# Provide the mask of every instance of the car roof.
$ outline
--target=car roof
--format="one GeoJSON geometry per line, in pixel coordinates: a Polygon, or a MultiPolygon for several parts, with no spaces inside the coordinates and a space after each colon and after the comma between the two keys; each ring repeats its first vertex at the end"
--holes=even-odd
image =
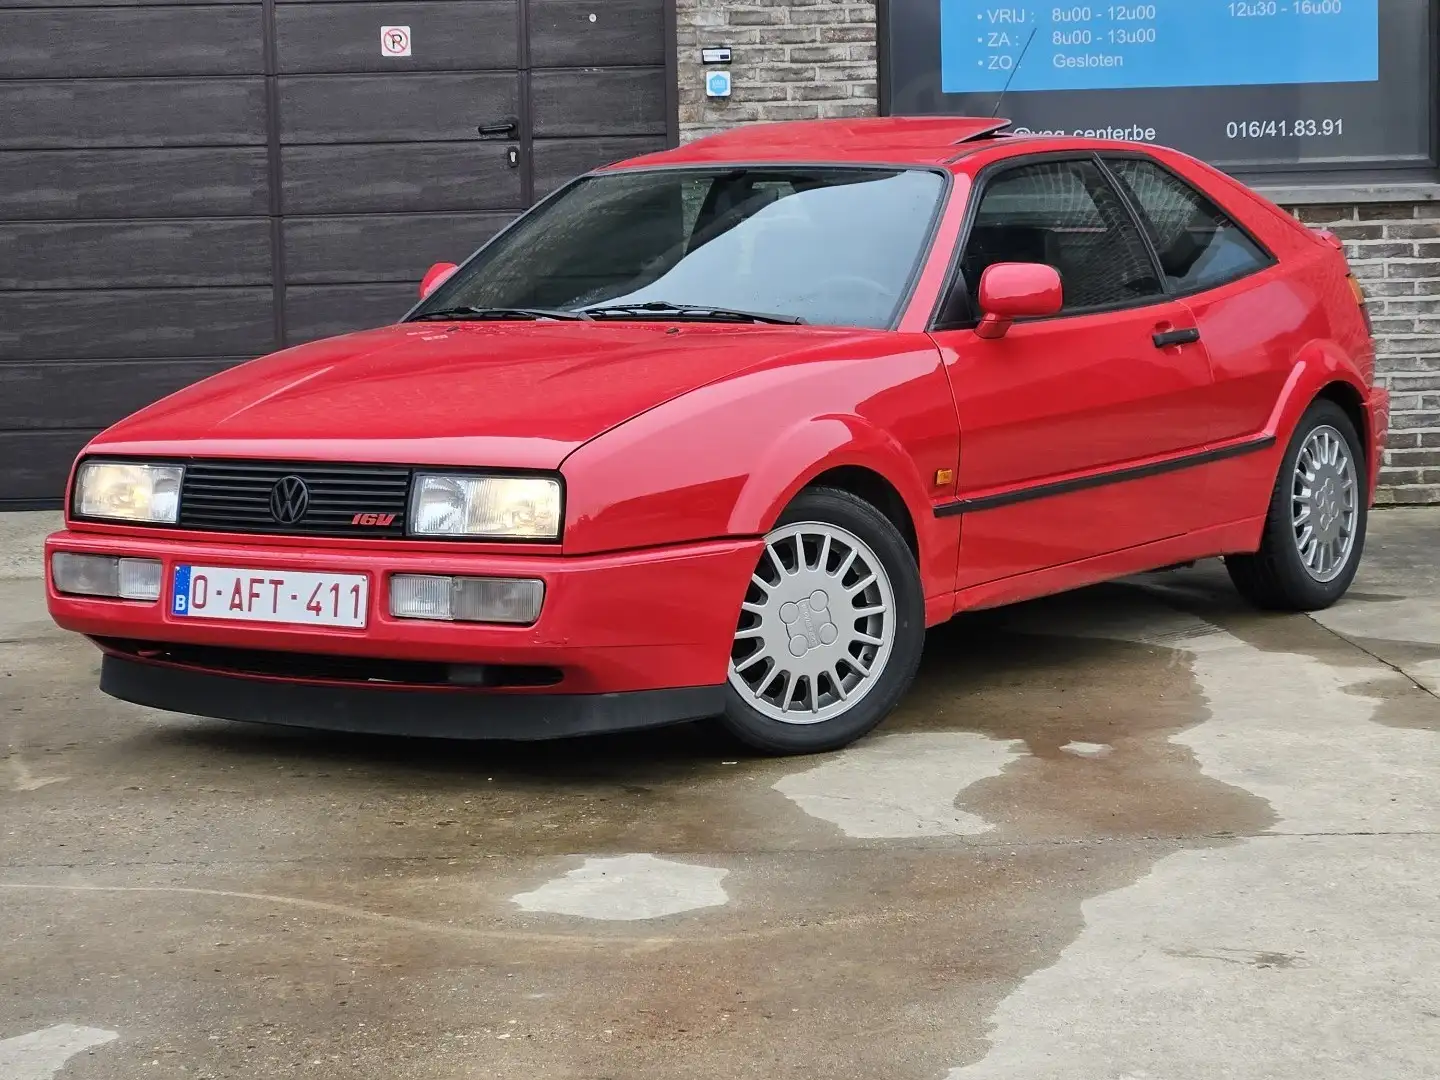
{"type": "Polygon", "coordinates": [[[597,171],[645,168],[782,163],[789,164],[862,164],[915,167],[949,167],[956,171],[969,171],[1009,155],[1045,151],[1137,151],[1164,156],[1162,149],[1151,143],[1127,142],[1089,136],[1062,136],[1007,132],[1012,122],[1004,118],[957,117],[876,117],[866,118],[775,122],[746,124],[694,140],[684,146],[615,162],[597,171]]]}
{"type": "Polygon", "coordinates": [[[678,148],[631,159],[615,165],[623,168],[759,162],[874,163],[935,166],[949,163],[966,144],[993,138],[1011,123],[1005,119],[965,117],[878,117],[868,118],[760,123],[743,125],[696,140],[678,148]]]}

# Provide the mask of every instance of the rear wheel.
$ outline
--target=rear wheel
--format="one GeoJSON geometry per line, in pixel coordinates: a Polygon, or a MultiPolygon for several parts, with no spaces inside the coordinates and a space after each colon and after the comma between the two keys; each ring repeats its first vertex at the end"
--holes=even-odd
{"type": "Polygon", "coordinates": [[[1347,591],[1357,571],[1365,540],[1367,521],[1364,448],[1348,415],[1336,403],[1323,399],[1313,403],[1297,427],[1277,476],[1258,554],[1228,556],[1225,561],[1232,581],[1247,600],[1264,609],[1295,611],[1321,610],[1337,602],[1347,591]]]}
{"type": "Polygon", "coordinates": [[[874,507],[847,492],[819,487],[798,495],[767,538],[743,603],[732,648],[724,726],[749,746],[768,753],[797,754],[839,749],[870,731],[891,711],[914,678],[924,639],[923,593],[914,556],[896,527],[874,507]]]}

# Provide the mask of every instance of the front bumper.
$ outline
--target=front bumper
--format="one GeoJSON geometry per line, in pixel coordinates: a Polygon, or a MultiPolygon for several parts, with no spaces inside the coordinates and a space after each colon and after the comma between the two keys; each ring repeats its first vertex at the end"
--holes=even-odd
{"type": "Polygon", "coordinates": [[[344,686],[250,678],[145,662],[109,654],[102,661],[100,688],[115,698],[155,708],[225,719],[367,734],[396,734],[416,737],[531,741],[659,726],[717,715],[724,707],[723,685],[601,694],[506,694],[413,688],[344,686]]]}
{"type": "MultiPolygon", "coordinates": [[[[509,699],[549,698],[551,715],[585,713],[591,718],[574,722],[584,729],[615,707],[559,700],[577,696],[723,687],[740,602],[760,552],[759,540],[729,540],[618,554],[576,557],[490,554],[408,549],[402,543],[322,548],[176,537],[160,539],[68,531],[52,535],[45,544],[49,611],[60,626],[95,638],[107,653],[105,689],[129,700],[206,715],[225,716],[239,709],[223,700],[250,683],[255,691],[249,711],[278,717],[283,704],[312,723],[328,709],[357,713],[361,701],[384,701],[402,731],[424,723],[420,713],[492,709],[486,702],[502,703],[520,723],[538,723],[540,704],[521,705],[509,699]],[[355,629],[201,620],[171,614],[167,600],[177,564],[368,575],[370,584],[366,627],[355,629]],[[146,659],[143,643],[197,646],[193,654],[227,650],[439,664],[556,669],[557,677],[544,687],[397,686],[329,677],[317,660],[315,676],[307,674],[303,659],[282,677],[233,669],[232,665],[146,659]],[[529,627],[398,619],[389,615],[388,577],[397,573],[541,578],[547,587],[540,619],[529,627]],[[51,556],[58,551],[158,559],[163,563],[162,600],[149,603],[58,594],[50,577],[51,556]],[[136,668],[150,669],[150,678],[140,679],[136,668]]],[[[355,720],[349,730],[379,730],[369,721],[355,720]]],[[[692,701],[677,708],[686,715],[698,708],[692,701]]]]}

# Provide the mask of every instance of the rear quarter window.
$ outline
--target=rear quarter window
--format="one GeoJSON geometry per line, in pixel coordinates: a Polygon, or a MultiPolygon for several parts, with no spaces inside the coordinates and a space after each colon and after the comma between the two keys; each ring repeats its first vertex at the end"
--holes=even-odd
{"type": "Polygon", "coordinates": [[[1152,160],[1130,157],[1110,159],[1105,162],[1140,212],[1157,252],[1170,292],[1186,294],[1213,288],[1261,271],[1273,263],[1273,257],[1208,197],[1152,160]]]}

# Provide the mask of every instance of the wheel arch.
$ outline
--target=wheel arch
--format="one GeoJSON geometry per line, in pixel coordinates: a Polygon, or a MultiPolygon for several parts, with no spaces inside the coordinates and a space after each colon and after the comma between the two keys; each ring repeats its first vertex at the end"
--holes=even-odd
{"type": "Polygon", "coordinates": [[[1368,464],[1371,451],[1370,415],[1365,400],[1354,385],[1344,380],[1334,380],[1324,385],[1315,396],[1314,400],[1328,400],[1339,406],[1350,420],[1358,436],[1368,464]]]}
{"type": "Polygon", "coordinates": [[[867,502],[889,520],[901,534],[913,555],[919,561],[919,544],[914,520],[904,499],[892,483],[882,474],[868,467],[859,465],[844,465],[831,468],[814,477],[802,490],[821,488],[832,488],[842,490],[867,502]]]}
{"type": "Polygon", "coordinates": [[[1368,458],[1371,444],[1366,385],[1345,356],[1333,343],[1314,342],[1298,356],[1273,411],[1267,430],[1282,446],[1288,444],[1307,410],[1318,400],[1330,400],[1337,404],[1352,421],[1368,458]]]}
{"type": "Polygon", "coordinates": [[[733,535],[760,535],[772,528],[787,506],[805,489],[826,486],[839,488],[870,503],[899,529],[921,565],[928,542],[920,523],[931,517],[929,495],[913,460],[890,434],[856,416],[831,416],[801,423],[773,442],[762,461],[752,470],[732,510],[728,531],[733,535]]]}

